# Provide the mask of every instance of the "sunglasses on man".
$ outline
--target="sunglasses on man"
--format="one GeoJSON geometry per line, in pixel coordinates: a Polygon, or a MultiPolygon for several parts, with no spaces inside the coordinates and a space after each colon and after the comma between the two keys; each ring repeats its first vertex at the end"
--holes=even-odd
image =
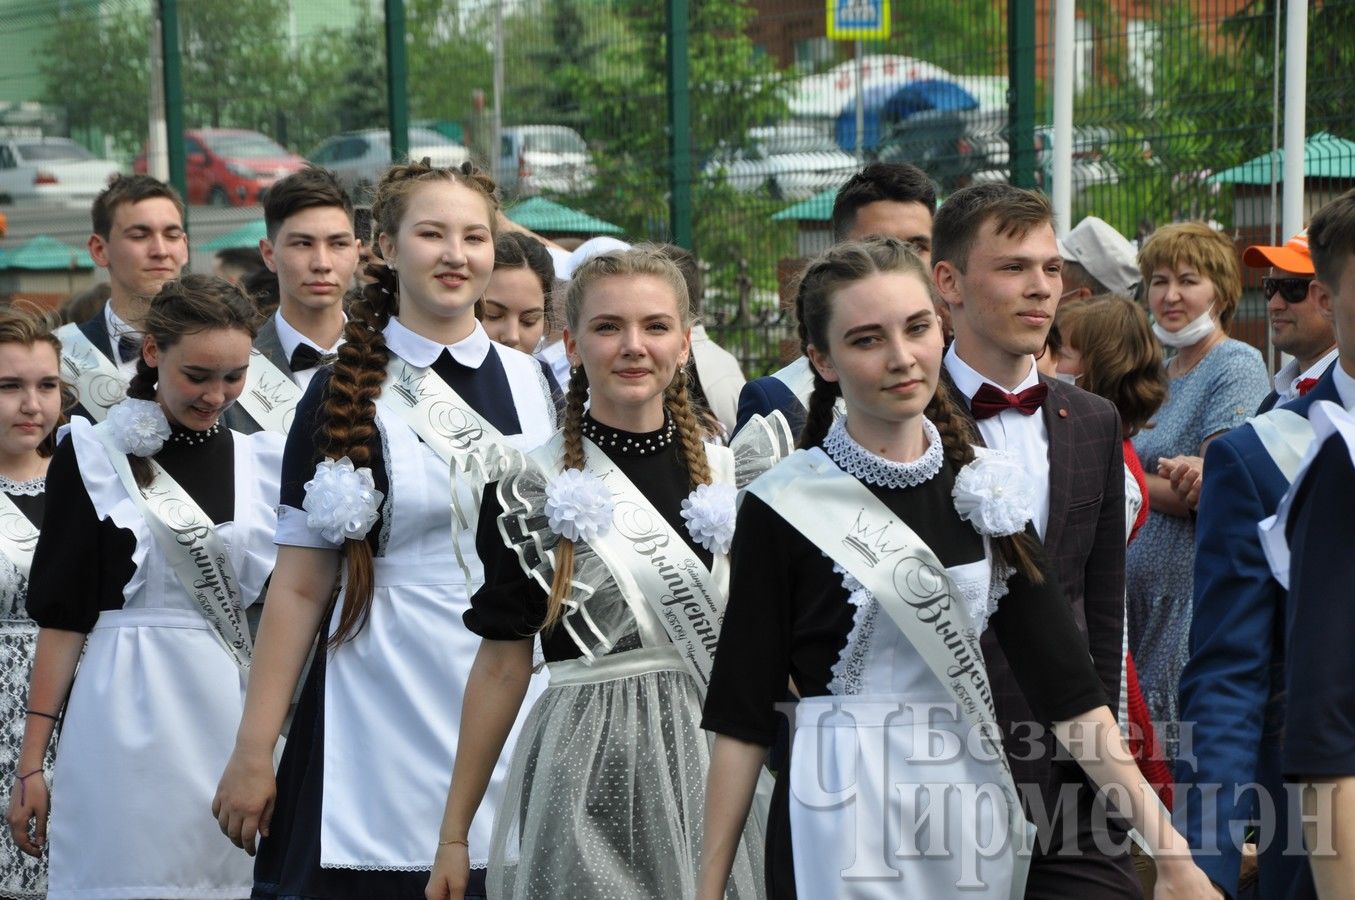
{"type": "Polygon", "coordinates": [[[1306,299],[1312,278],[1299,276],[1267,276],[1262,278],[1262,291],[1267,302],[1278,292],[1287,303],[1299,303],[1306,299]]]}

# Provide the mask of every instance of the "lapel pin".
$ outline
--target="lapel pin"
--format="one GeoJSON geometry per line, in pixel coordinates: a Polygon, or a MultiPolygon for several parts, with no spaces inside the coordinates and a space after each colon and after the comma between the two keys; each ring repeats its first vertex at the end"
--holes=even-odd
{"type": "Polygon", "coordinates": [[[1068,418],[1068,410],[1065,408],[1058,408],[1058,416],[1061,418],[1068,418]]]}

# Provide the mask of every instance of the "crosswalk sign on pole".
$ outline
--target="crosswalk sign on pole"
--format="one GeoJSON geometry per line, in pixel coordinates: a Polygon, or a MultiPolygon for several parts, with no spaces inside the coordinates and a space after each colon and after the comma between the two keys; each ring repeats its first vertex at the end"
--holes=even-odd
{"type": "Polygon", "coordinates": [[[883,39],[890,36],[890,19],[889,0],[827,0],[827,35],[829,39],[840,40],[883,39]]]}

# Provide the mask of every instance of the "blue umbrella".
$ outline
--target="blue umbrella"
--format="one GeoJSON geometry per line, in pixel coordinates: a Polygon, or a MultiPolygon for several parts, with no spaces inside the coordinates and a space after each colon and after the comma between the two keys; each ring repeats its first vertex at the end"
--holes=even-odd
{"type": "MultiPolygon", "coordinates": [[[[954,82],[941,79],[923,79],[902,84],[878,85],[863,91],[864,128],[862,144],[865,148],[872,149],[877,146],[891,124],[919,112],[928,110],[963,111],[979,108],[979,102],[972,94],[954,82]]],[[[835,136],[839,145],[847,152],[854,152],[856,132],[854,100],[845,105],[835,122],[835,136]]]]}

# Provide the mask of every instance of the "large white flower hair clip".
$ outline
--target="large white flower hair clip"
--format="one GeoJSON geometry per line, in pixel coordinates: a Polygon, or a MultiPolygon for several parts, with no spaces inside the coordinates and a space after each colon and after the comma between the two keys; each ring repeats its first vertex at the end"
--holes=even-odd
{"type": "Polygon", "coordinates": [[[732,484],[719,483],[700,485],[682,501],[681,515],[686,522],[688,531],[694,540],[712,554],[723,555],[729,551],[734,533],[737,510],[737,490],[732,484]]]}
{"type": "Polygon", "coordinates": [[[1034,515],[1035,495],[1030,476],[1014,457],[989,448],[975,447],[976,458],[957,473],[952,493],[956,509],[980,533],[990,537],[1008,536],[1023,531],[1034,515]]]}
{"type": "Polygon", "coordinates": [[[160,450],[165,442],[171,435],[171,427],[162,407],[157,401],[129,398],[116,404],[109,409],[107,420],[110,424],[113,445],[121,452],[141,457],[151,457],[160,450]]]}
{"type": "Polygon", "coordinates": [[[550,529],[568,540],[588,542],[607,532],[611,524],[614,511],[614,502],[610,491],[602,480],[593,474],[579,469],[566,469],[547,483],[545,509],[550,529]]]}
{"type": "Polygon", "coordinates": [[[303,509],[307,514],[307,526],[319,532],[325,540],[337,544],[349,539],[359,540],[365,538],[378,517],[380,505],[384,497],[383,492],[376,490],[371,470],[367,467],[355,468],[349,457],[345,456],[338,460],[324,459],[317,465],[314,477],[304,485],[303,509]]]}

